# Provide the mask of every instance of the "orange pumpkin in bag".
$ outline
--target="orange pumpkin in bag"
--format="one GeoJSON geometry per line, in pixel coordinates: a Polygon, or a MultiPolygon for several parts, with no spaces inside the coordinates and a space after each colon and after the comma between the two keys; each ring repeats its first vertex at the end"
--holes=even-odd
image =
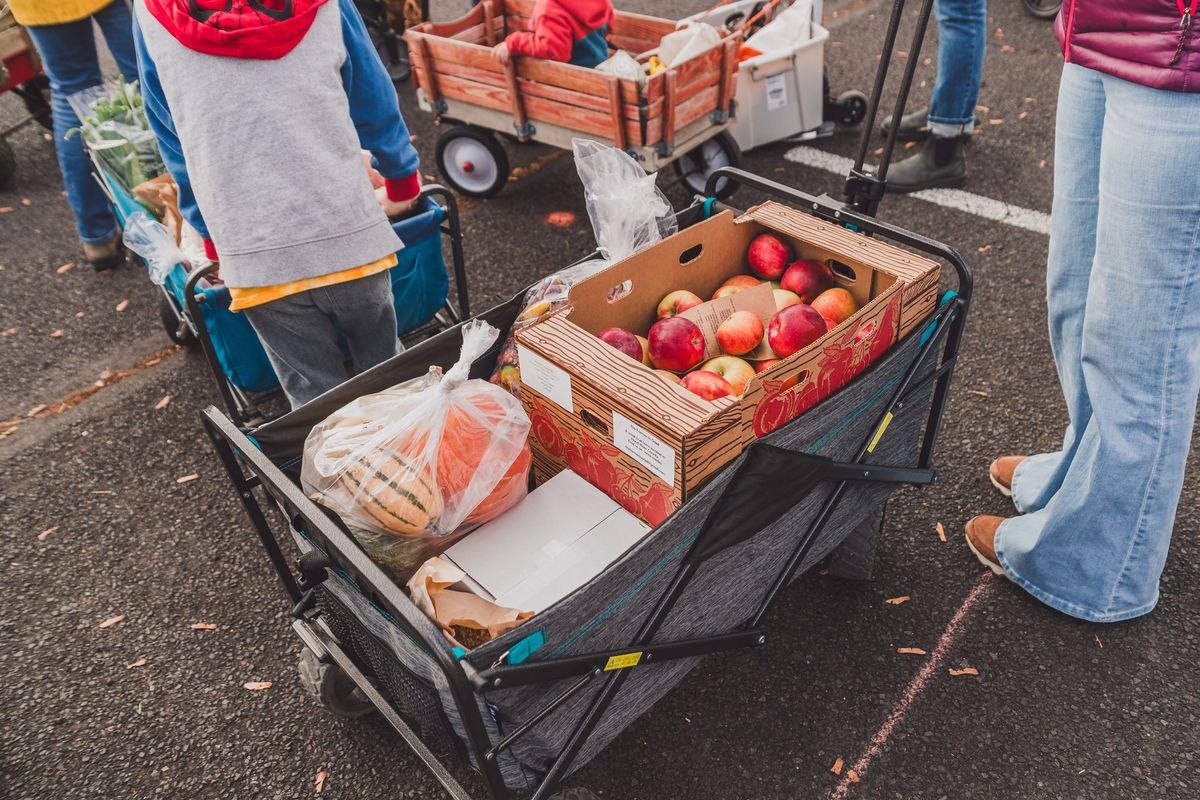
{"type": "MultiPolygon", "coordinates": [[[[502,422],[509,412],[488,395],[476,395],[471,398],[469,406],[455,404],[450,408],[436,458],[437,484],[444,497],[455,497],[461,495],[480,468],[494,458],[489,459],[489,447],[494,447],[496,426],[502,422]]],[[[478,524],[494,518],[520,501],[526,495],[532,456],[527,441],[518,455],[501,477],[493,490],[479,502],[464,520],[463,524],[478,524]]]]}

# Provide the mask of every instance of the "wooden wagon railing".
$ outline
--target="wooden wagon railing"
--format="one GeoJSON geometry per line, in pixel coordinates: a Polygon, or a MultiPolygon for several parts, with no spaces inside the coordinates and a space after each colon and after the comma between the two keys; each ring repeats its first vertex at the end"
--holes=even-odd
{"type": "MultiPolygon", "coordinates": [[[[452,22],[420,24],[406,33],[421,107],[440,116],[568,149],[572,138],[581,134],[613,144],[639,158],[652,171],[726,127],[733,111],[740,35],[731,35],[704,54],[648,78],[643,88],[639,82],[568,64],[518,57],[503,65],[490,50],[512,32],[529,29],[533,0],[483,0],[468,14],[452,22]]],[[[674,21],[618,11],[607,37],[609,44],[636,57],[656,49],[663,36],[677,29],[674,21]]]]}

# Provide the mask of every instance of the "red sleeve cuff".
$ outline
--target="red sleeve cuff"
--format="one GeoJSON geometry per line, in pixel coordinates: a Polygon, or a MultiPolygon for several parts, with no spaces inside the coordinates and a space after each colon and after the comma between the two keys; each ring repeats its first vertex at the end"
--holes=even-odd
{"type": "Polygon", "coordinates": [[[205,256],[211,261],[216,262],[219,260],[216,248],[211,239],[204,239],[203,241],[205,256]]]}
{"type": "Polygon", "coordinates": [[[421,185],[419,172],[415,172],[404,178],[385,180],[386,193],[389,200],[399,202],[410,200],[419,194],[421,185]]]}

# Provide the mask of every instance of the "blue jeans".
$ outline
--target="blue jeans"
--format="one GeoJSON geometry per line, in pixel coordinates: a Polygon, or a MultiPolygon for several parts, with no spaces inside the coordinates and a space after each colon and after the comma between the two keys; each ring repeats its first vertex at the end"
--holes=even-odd
{"type": "Polygon", "coordinates": [[[986,40],[986,0],[936,0],[936,12],[940,36],[937,71],[928,118],[932,135],[947,137],[973,132],[976,106],[981,82],[986,40]]]}
{"type": "Polygon", "coordinates": [[[1114,622],[1145,614],[1155,606],[1182,486],[1200,387],[1200,163],[1197,159],[1196,131],[1200,130],[1200,96],[1152,89],[1068,63],[1062,73],[1056,130],[1054,192],[1047,278],[1051,345],[1070,420],[1061,451],[1033,456],[1020,464],[1013,479],[1013,501],[1021,515],[1002,523],[995,544],[1001,565],[1028,592],[1058,610],[1089,621],[1114,622]]]}
{"type": "Polygon", "coordinates": [[[80,136],[66,137],[67,132],[80,124],[66,97],[103,83],[93,26],[93,19],[99,27],[122,75],[128,80],[134,80],[138,73],[132,32],[133,18],[126,0],[116,0],[90,17],[70,23],[29,27],[28,32],[40,54],[51,85],[54,132],[56,151],[68,199],[74,214],[79,235],[84,243],[97,244],[111,240],[118,228],[109,201],[93,176],[80,136]]]}

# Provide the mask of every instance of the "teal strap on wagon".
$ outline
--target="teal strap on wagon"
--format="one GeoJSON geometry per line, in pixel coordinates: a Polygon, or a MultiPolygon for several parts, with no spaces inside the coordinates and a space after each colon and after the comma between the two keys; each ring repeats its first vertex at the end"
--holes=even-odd
{"type": "Polygon", "coordinates": [[[709,197],[704,200],[703,209],[704,219],[709,219],[712,215],[713,211],[713,207],[717,199],[714,197],[709,197]]]}
{"type": "MultiPolygon", "coordinates": [[[[937,327],[937,320],[935,317],[928,325],[921,335],[918,344],[919,347],[923,347],[933,334],[937,327]]],[[[947,290],[941,297],[939,301],[939,308],[943,307],[959,296],[954,290],[947,290]]]]}
{"type": "Polygon", "coordinates": [[[521,664],[533,653],[542,647],[546,640],[544,630],[538,630],[521,640],[509,649],[507,656],[507,662],[511,665],[521,664]]]}

